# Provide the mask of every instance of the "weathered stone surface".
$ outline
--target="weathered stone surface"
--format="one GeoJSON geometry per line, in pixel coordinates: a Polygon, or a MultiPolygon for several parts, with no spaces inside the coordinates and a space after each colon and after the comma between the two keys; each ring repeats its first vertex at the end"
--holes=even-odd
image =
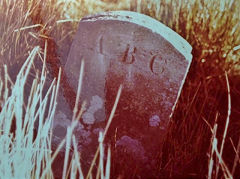
{"type": "MultiPolygon", "coordinates": [[[[121,160],[125,162],[130,164],[129,157],[124,159],[124,156],[130,156],[134,162],[134,166],[129,166],[130,171],[136,169],[138,174],[144,176],[144,171],[153,170],[157,163],[157,158],[161,151],[162,144],[169,120],[185,79],[192,58],[191,51],[191,46],[182,38],[170,29],[159,22],[147,16],[137,13],[125,11],[117,11],[113,12],[109,12],[83,18],[80,22],[78,31],[76,35],[69,54],[68,59],[64,67],[68,80],[69,86],[77,91],[77,84],[80,68],[81,61],[85,59],[85,69],[81,97],[81,102],[86,99],[87,103],[87,107],[82,117],[76,134],[80,142],[80,148],[83,153],[87,150],[89,156],[96,149],[97,141],[97,132],[103,129],[110,114],[120,84],[124,85],[117,110],[109,131],[106,142],[111,144],[113,151],[113,156],[115,160],[119,160],[117,156],[121,156],[121,160]]],[[[56,118],[59,118],[58,122],[54,124],[56,133],[55,138],[59,137],[57,129],[58,126],[65,127],[63,120],[68,121],[66,114],[64,117],[66,103],[69,107],[75,101],[66,100],[64,107],[59,107],[56,118]]],[[[62,132],[62,127],[58,129],[62,132]]],[[[65,97],[69,95],[64,94],[65,97]]]]}

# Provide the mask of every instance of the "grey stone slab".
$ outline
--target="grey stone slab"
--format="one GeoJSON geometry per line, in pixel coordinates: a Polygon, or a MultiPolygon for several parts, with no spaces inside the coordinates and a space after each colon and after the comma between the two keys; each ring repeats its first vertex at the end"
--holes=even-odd
{"type": "MultiPolygon", "coordinates": [[[[107,138],[106,143],[110,143],[114,151],[113,156],[117,161],[117,155],[122,156],[122,160],[128,163],[130,157],[137,167],[140,175],[143,175],[143,171],[149,170],[153,170],[152,166],[156,166],[157,158],[160,152],[170,117],[174,109],[175,105],[180,93],[192,59],[191,50],[191,46],[179,35],[164,25],[150,17],[142,14],[126,11],[112,11],[86,17],[81,20],[66,63],[64,68],[69,86],[77,92],[77,84],[82,59],[85,61],[85,65],[83,83],[81,97],[81,102],[86,99],[87,105],[80,122],[81,129],[84,135],[87,133],[92,140],[85,145],[86,151],[92,148],[96,149],[97,141],[97,135],[92,132],[105,127],[106,121],[110,114],[120,84],[124,85],[117,110],[109,131],[107,138]]],[[[57,113],[64,113],[64,107],[61,111],[57,110],[57,113]]],[[[136,166],[130,166],[131,170],[136,166]]],[[[79,138],[83,138],[79,133],[79,138]]]]}

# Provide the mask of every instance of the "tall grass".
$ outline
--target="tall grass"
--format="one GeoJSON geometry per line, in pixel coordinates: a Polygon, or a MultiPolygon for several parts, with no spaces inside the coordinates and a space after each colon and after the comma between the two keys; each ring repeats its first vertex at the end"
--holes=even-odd
{"type": "MultiPolygon", "coordinates": [[[[44,64],[40,75],[37,73],[31,85],[32,87],[29,95],[27,104],[24,103],[24,95],[28,95],[24,91],[27,81],[34,59],[37,55],[41,55],[39,47],[35,47],[31,52],[17,75],[16,81],[13,84],[7,72],[7,65],[4,66],[4,79],[0,78],[0,141],[1,145],[0,150],[0,154],[1,158],[0,163],[0,178],[54,178],[53,172],[51,166],[55,158],[66,142],[63,174],[62,178],[75,178],[79,175],[79,178],[84,178],[81,167],[80,160],[80,156],[78,151],[76,138],[73,134],[73,131],[81,115],[82,111],[75,110],[72,125],[67,128],[66,138],[60,143],[58,148],[53,152],[51,147],[52,127],[52,123],[54,119],[55,110],[57,105],[57,97],[61,75],[61,70],[59,73],[59,77],[57,82],[54,80],[48,88],[47,94],[43,95],[43,89],[45,84],[46,74],[45,64],[44,64]],[[73,148],[73,152],[71,159],[69,153],[71,148],[73,148]],[[70,159],[70,164],[67,163],[70,159]]],[[[101,132],[99,135],[99,149],[100,153],[99,160],[99,167],[96,179],[97,178],[106,179],[110,177],[110,148],[108,151],[106,167],[104,165],[104,149],[103,142],[107,129],[107,127],[103,135],[101,132]]],[[[78,99],[80,94],[82,74],[83,74],[83,64],[82,66],[79,80],[78,95],[78,99]]],[[[113,116],[118,101],[120,96],[121,90],[120,90],[111,115],[113,116]]],[[[76,108],[77,110],[78,100],[76,99],[76,108]]],[[[91,170],[88,176],[92,176],[91,170]]],[[[110,118],[108,125],[110,125],[111,121],[110,118]]],[[[95,156],[99,156],[97,152],[95,156]]],[[[94,164],[97,162],[93,160],[94,164]]]]}
{"type": "MultiPolygon", "coordinates": [[[[33,81],[27,104],[24,104],[24,90],[30,70],[32,64],[35,56],[39,53],[39,47],[35,47],[23,65],[14,84],[9,85],[9,77],[7,71],[5,69],[5,74],[4,85],[3,83],[3,79],[0,80],[0,86],[5,86],[0,93],[5,95],[1,97],[1,111],[0,115],[1,137],[0,135],[1,147],[0,152],[2,157],[0,166],[1,178],[31,178],[33,177],[40,178],[41,172],[46,166],[51,157],[51,141],[49,137],[50,135],[51,123],[53,119],[56,106],[56,100],[57,90],[59,83],[55,84],[53,82],[45,96],[42,96],[42,92],[44,85],[44,80],[46,76],[43,68],[40,78],[38,74],[33,81]],[[46,108],[48,103],[48,99],[50,99],[50,103],[49,110],[47,114],[48,118],[45,118],[46,108]],[[34,130],[36,121],[39,121],[37,129],[37,134],[34,138],[34,130]]],[[[46,176],[50,177],[53,173],[49,170],[46,176]]]]}

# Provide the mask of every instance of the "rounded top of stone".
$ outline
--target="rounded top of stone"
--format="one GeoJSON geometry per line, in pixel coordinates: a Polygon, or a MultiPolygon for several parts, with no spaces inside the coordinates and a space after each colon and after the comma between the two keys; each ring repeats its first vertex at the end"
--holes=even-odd
{"type": "Polygon", "coordinates": [[[111,11],[109,12],[104,12],[91,16],[84,17],[81,21],[86,21],[107,20],[116,20],[128,22],[138,24],[136,25],[142,26],[150,30],[155,33],[159,34],[164,38],[171,44],[184,56],[187,61],[191,62],[192,58],[192,53],[191,55],[192,48],[190,44],[182,37],[171,29],[157,20],[149,16],[135,12],[129,11],[111,11]]]}

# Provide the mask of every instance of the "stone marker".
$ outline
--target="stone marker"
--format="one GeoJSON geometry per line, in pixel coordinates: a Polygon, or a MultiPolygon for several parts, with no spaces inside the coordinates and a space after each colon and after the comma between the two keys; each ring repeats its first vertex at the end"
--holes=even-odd
{"type": "MultiPolygon", "coordinates": [[[[83,83],[81,97],[81,102],[86,99],[87,103],[86,109],[83,114],[76,133],[79,140],[79,149],[82,153],[82,158],[86,158],[87,163],[96,151],[98,132],[104,129],[114,103],[115,98],[120,84],[123,84],[123,89],[114,119],[108,132],[106,143],[111,144],[111,148],[113,152],[113,160],[118,161],[119,165],[113,166],[115,170],[120,172],[121,169],[131,172],[142,177],[148,177],[156,175],[157,160],[160,154],[164,137],[168,124],[171,115],[182,88],[192,58],[191,51],[191,46],[179,35],[164,25],[150,17],[139,13],[124,11],[113,11],[86,17],[81,20],[66,63],[64,69],[68,79],[67,84],[77,92],[77,85],[81,63],[84,58],[85,64],[83,83]]],[[[55,123],[55,137],[61,138],[62,129],[71,122],[67,120],[66,105],[71,106],[71,100],[66,100],[64,107],[60,106],[55,117],[60,120],[55,123]]],[[[64,92],[63,96],[70,96],[64,92]]]]}

